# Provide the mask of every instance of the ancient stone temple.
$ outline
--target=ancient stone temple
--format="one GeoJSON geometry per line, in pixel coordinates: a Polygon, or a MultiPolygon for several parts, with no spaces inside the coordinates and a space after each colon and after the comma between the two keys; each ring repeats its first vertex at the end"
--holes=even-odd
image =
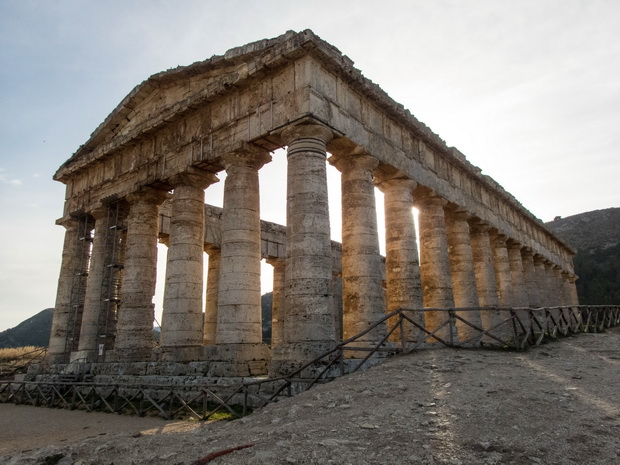
{"type": "MultiPolygon", "coordinates": [[[[63,216],[57,221],[66,231],[49,352],[51,363],[65,364],[77,361],[105,366],[144,368],[145,372],[174,363],[198,363],[211,374],[224,376],[277,375],[331,348],[338,339],[358,334],[387,312],[398,308],[511,306],[530,307],[577,304],[571,250],[505,190],[367,79],[335,48],[307,30],[241,46],[207,60],[156,74],[137,86],[54,176],[67,187],[63,216]],[[287,179],[272,180],[286,187],[287,225],[281,226],[261,221],[259,203],[259,170],[271,160],[271,151],[285,147],[287,151],[287,179]],[[328,162],[342,174],[342,245],[331,242],[326,171],[328,162]],[[260,261],[265,258],[274,268],[272,344],[263,343],[261,329],[260,261]],[[168,246],[161,336],[158,344],[152,336],[158,241],[168,246]],[[386,257],[380,254],[374,187],[385,193],[386,257]],[[222,171],[226,173],[223,209],[205,205],[204,195],[222,171]],[[419,238],[414,227],[412,209],[419,208],[419,238]],[[208,254],[208,276],[203,276],[204,254],[208,254]]],[[[432,329],[443,314],[429,311],[423,323],[432,329]]],[[[364,336],[370,344],[382,339],[380,328],[364,336]]],[[[481,312],[474,317],[487,326],[488,314],[481,312]]]]}

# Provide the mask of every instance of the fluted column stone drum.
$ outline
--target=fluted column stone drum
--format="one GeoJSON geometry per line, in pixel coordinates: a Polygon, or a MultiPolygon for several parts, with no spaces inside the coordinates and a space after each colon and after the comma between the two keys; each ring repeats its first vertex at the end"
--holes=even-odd
{"type": "MultiPolygon", "coordinates": [[[[390,313],[401,308],[408,309],[421,309],[423,306],[417,238],[413,216],[413,189],[417,186],[416,182],[398,173],[391,176],[378,178],[377,186],[384,194],[385,225],[386,233],[386,266],[387,312],[390,313]]],[[[406,342],[417,342],[422,337],[420,329],[405,321],[403,329],[406,342]]],[[[407,316],[422,327],[424,323],[423,312],[405,312],[407,316]]],[[[397,340],[397,334],[391,340],[397,340]]]]}
{"type": "Polygon", "coordinates": [[[159,207],[169,196],[168,192],[151,188],[143,188],[126,197],[130,205],[127,220],[127,229],[123,276],[121,287],[122,299],[118,317],[114,357],[126,361],[141,361],[150,359],[155,343],[153,335],[154,308],[153,297],[155,293],[157,269],[157,244],[159,229],[159,207]]]}
{"type": "MultiPolygon", "coordinates": [[[[476,287],[478,294],[479,303],[481,307],[494,307],[499,305],[493,258],[493,254],[489,234],[490,226],[476,218],[472,218],[470,224],[472,254],[476,279],[476,287]]],[[[481,321],[483,329],[487,330],[493,328],[499,321],[499,316],[497,310],[481,310],[481,321]]]]}
{"type": "MultiPolygon", "coordinates": [[[[444,208],[448,202],[444,199],[431,193],[425,193],[418,197],[414,191],[414,204],[419,208],[420,254],[420,269],[422,285],[424,306],[428,308],[454,308],[454,301],[452,291],[452,283],[450,271],[450,263],[446,233],[444,208]]],[[[435,332],[438,337],[445,341],[452,340],[453,336],[447,325],[443,326],[447,320],[447,314],[440,311],[427,311],[425,315],[425,326],[428,331],[435,332]]]]}
{"type": "MultiPolygon", "coordinates": [[[[479,307],[479,302],[476,284],[476,279],[471,241],[471,234],[468,222],[470,214],[454,205],[450,205],[445,209],[446,233],[451,272],[453,295],[455,306],[463,308],[470,307],[479,307]]],[[[480,333],[470,326],[457,319],[457,331],[458,341],[470,344],[478,344],[480,339],[480,333]]],[[[480,311],[461,311],[456,314],[477,327],[481,326],[480,311]]]]}
{"type": "Polygon", "coordinates": [[[72,354],[71,359],[90,362],[95,361],[98,352],[99,334],[99,321],[105,306],[104,300],[106,293],[104,285],[108,284],[104,282],[107,250],[108,245],[106,239],[109,227],[109,210],[107,206],[100,206],[89,213],[95,220],[95,228],[88,277],[86,285],[84,307],[81,324],[78,352],[72,354]]]}
{"type": "Polygon", "coordinates": [[[85,290],[88,273],[88,266],[90,255],[92,220],[89,216],[83,214],[81,218],[69,217],[57,223],[65,227],[65,234],[62,253],[62,258],[55,305],[48,349],[48,358],[51,363],[65,363],[69,361],[70,352],[77,349],[81,324],[85,290]]]}
{"type": "Polygon", "coordinates": [[[171,216],[162,320],[162,327],[160,344],[163,360],[190,361],[201,357],[203,337],[202,320],[204,233],[205,222],[204,193],[205,188],[217,181],[217,177],[211,173],[197,170],[192,170],[173,176],[169,181],[174,187],[171,216]]]}
{"type": "Polygon", "coordinates": [[[287,147],[287,239],[286,250],[284,343],[274,348],[269,375],[281,374],[316,357],[335,343],[332,294],[332,256],[326,170],[326,143],[333,137],[330,129],[317,124],[301,124],[288,127],[281,136],[287,147]]]}
{"type": "MultiPolygon", "coordinates": [[[[342,209],[342,288],[343,310],[343,339],[347,339],[366,330],[384,316],[385,310],[381,269],[383,265],[379,247],[373,177],[373,171],[378,165],[377,159],[365,153],[349,154],[329,160],[341,173],[342,209]]],[[[360,338],[360,342],[379,343],[385,337],[385,324],[382,324],[360,338]]]]}
{"type": "Polygon", "coordinates": [[[203,324],[203,341],[204,345],[211,345],[216,344],[217,323],[218,309],[219,283],[221,256],[221,248],[210,245],[204,248],[208,256],[207,284],[206,289],[205,310],[203,324]]]}

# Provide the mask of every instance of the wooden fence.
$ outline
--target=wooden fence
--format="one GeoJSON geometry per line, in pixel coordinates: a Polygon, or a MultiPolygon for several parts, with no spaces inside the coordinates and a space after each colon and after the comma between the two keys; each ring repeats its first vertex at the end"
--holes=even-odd
{"type": "Polygon", "coordinates": [[[249,381],[241,384],[175,385],[89,383],[77,381],[77,377],[66,376],[53,382],[13,381],[0,381],[0,401],[39,406],[142,415],[158,415],[167,419],[190,416],[202,420],[224,416],[242,417],[255,408],[303,392],[318,383],[328,382],[338,376],[353,372],[377,362],[390,355],[411,353],[416,350],[441,346],[454,347],[487,347],[520,350],[541,344],[543,341],[581,332],[599,332],[620,324],[620,306],[573,306],[544,308],[451,308],[401,309],[387,315],[356,336],[337,344],[330,350],[286,376],[249,381]],[[430,329],[422,323],[431,311],[436,326],[430,329]],[[368,337],[379,333],[381,337],[368,337]]]}

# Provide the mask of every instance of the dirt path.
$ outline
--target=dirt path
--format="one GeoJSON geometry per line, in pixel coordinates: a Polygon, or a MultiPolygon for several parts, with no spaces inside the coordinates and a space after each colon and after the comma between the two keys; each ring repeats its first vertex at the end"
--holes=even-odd
{"type": "Polygon", "coordinates": [[[0,463],[23,464],[44,463],[45,457],[63,457],[61,464],[189,464],[213,452],[250,444],[254,445],[214,459],[210,464],[258,465],[263,464],[348,464],[503,465],[578,464],[617,465],[620,460],[620,333],[618,328],[602,334],[584,334],[548,344],[524,353],[477,350],[429,350],[393,359],[368,371],[345,377],[295,397],[267,407],[242,420],[207,424],[188,423],[166,424],[153,419],[130,419],[122,426],[112,423],[120,418],[112,415],[37,409],[1,405],[4,428],[5,407],[19,414],[12,425],[26,423],[22,449],[49,443],[53,445],[0,458],[0,463]],[[62,419],[66,429],[66,442],[58,442],[61,437],[44,426],[34,446],[28,425],[47,422],[51,415],[81,414],[92,430],[84,433],[84,423],[62,419]],[[79,437],[71,434],[95,436],[70,442],[79,437]]]}
{"type": "Polygon", "coordinates": [[[180,429],[185,429],[197,425],[187,422],[167,421],[157,418],[142,418],[95,412],[89,413],[82,411],[72,411],[60,409],[49,409],[22,405],[0,404],[0,456],[43,447],[53,444],[61,444],[114,433],[119,433],[131,435],[144,431],[155,433],[165,433],[180,429]]]}

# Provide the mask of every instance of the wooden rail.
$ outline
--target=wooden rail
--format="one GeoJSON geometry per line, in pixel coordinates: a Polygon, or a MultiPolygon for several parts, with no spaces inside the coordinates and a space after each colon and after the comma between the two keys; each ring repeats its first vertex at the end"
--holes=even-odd
{"type": "Polygon", "coordinates": [[[443,346],[452,347],[496,347],[523,351],[544,341],[579,332],[599,332],[620,324],[620,306],[573,306],[543,308],[450,308],[400,309],[385,316],[361,333],[338,344],[330,350],[286,376],[252,381],[240,384],[180,385],[115,384],[64,381],[50,382],[16,381],[0,381],[0,401],[40,406],[143,415],[158,415],[168,419],[189,416],[202,420],[213,418],[222,413],[235,417],[245,416],[254,408],[303,392],[318,383],[328,382],[338,376],[354,372],[391,354],[408,353],[424,348],[443,346]],[[441,324],[431,330],[420,323],[425,312],[439,312],[441,324]],[[478,322],[481,311],[493,316],[493,326],[483,329],[478,322]],[[363,342],[362,337],[388,327],[374,343],[363,342]],[[459,339],[459,334],[467,333],[468,337],[459,339]]]}

